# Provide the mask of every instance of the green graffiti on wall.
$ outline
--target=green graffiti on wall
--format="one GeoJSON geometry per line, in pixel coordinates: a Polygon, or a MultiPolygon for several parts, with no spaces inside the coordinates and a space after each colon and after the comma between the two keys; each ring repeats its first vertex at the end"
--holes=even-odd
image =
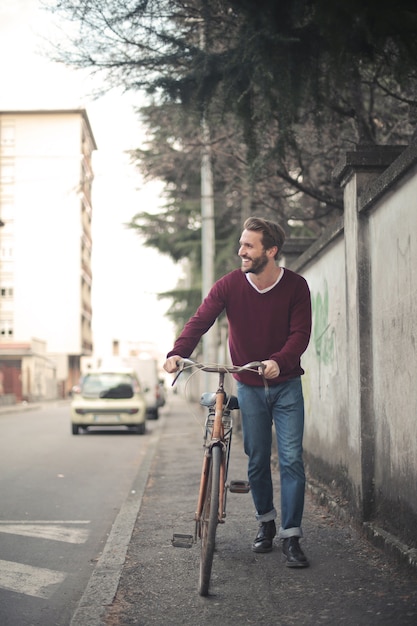
{"type": "Polygon", "coordinates": [[[312,309],[313,319],[312,338],[318,360],[322,363],[326,365],[330,364],[333,360],[334,352],[334,330],[329,321],[329,299],[327,282],[325,280],[324,293],[312,294],[312,309]]]}

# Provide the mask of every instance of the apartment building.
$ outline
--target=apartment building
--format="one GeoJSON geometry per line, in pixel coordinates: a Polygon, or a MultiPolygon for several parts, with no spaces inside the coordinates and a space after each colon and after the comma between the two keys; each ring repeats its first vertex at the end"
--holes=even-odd
{"type": "Polygon", "coordinates": [[[92,245],[91,230],[92,209],[91,194],[93,178],[92,155],[96,144],[85,109],[66,110],[0,111],[0,402],[27,400],[31,401],[66,395],[79,378],[81,356],[91,355],[93,350],[91,292],[92,283],[91,260],[92,245]]]}

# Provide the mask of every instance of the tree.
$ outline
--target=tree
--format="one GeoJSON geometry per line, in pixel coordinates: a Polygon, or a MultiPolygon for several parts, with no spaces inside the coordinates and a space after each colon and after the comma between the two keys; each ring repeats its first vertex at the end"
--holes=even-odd
{"type": "MultiPolygon", "coordinates": [[[[405,143],[414,130],[409,123],[408,110],[416,107],[417,8],[412,0],[399,0],[394,4],[389,0],[346,0],[342,3],[323,0],[200,0],[56,0],[56,10],[80,26],[78,35],[72,35],[72,44],[59,50],[59,57],[72,64],[105,73],[109,85],[120,84],[126,89],[144,89],[162,102],[171,101],[200,113],[216,101],[216,116],[220,108],[240,121],[252,189],[262,179],[270,178],[273,167],[280,180],[275,193],[278,200],[285,203],[291,188],[297,199],[296,212],[298,218],[319,219],[314,231],[320,231],[327,219],[340,211],[340,193],[332,186],[330,174],[340,152],[358,142],[405,143]]],[[[293,200],[283,213],[286,218],[295,210],[293,200]]]]}
{"type": "Polygon", "coordinates": [[[56,52],[62,61],[103,74],[109,86],[122,85],[125,90],[144,90],[154,99],[147,111],[141,111],[153,135],[148,148],[136,153],[141,169],[151,177],[161,177],[166,183],[167,207],[161,219],[143,214],[132,220],[132,226],[142,229],[149,243],[176,259],[187,257],[197,261],[200,235],[199,212],[199,176],[200,122],[203,111],[210,128],[216,187],[216,235],[227,250],[240,225],[242,206],[251,212],[272,216],[283,222],[288,231],[318,235],[342,210],[341,192],[332,182],[331,173],[341,153],[359,143],[406,144],[413,135],[417,106],[416,94],[417,10],[414,0],[346,0],[340,3],[331,0],[155,0],[56,0],[55,10],[72,21],[71,42],[56,52]]]}
{"type": "MultiPolygon", "coordinates": [[[[174,301],[168,315],[178,324],[187,319],[195,308],[195,292],[201,300],[201,269],[200,265],[202,236],[200,171],[202,142],[199,127],[199,115],[184,114],[184,110],[179,104],[167,103],[163,105],[150,105],[141,109],[142,122],[148,129],[149,141],[147,147],[132,152],[132,157],[139,165],[145,178],[157,178],[165,182],[165,207],[161,216],[142,212],[134,216],[129,225],[145,237],[145,245],[155,247],[167,254],[175,261],[184,258],[188,259],[192,281],[189,287],[188,297],[184,299],[184,286],[163,295],[174,301]]],[[[243,166],[228,147],[228,137],[222,135],[223,128],[218,127],[215,141],[211,145],[213,158],[214,180],[216,245],[215,264],[215,277],[236,266],[237,240],[242,218],[240,197],[241,181],[243,166]]],[[[226,132],[231,133],[231,125],[226,132]]]]}

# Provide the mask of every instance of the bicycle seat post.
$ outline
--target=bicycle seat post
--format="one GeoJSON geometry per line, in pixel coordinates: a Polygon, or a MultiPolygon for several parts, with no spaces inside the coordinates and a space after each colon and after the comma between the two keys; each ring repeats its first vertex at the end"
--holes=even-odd
{"type": "Polygon", "coordinates": [[[223,416],[223,410],[225,395],[224,388],[224,384],[225,372],[219,372],[219,385],[216,394],[215,417],[213,426],[212,439],[217,440],[222,439],[223,435],[223,424],[222,420],[223,416]]]}

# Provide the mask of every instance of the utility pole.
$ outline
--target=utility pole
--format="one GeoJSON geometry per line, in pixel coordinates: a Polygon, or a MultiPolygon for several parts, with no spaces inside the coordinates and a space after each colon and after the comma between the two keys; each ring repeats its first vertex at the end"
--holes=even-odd
{"type": "MultiPolygon", "coordinates": [[[[215,280],[214,262],[215,256],[215,226],[212,167],[211,160],[210,131],[206,115],[206,111],[204,109],[201,122],[202,145],[201,168],[201,218],[202,222],[201,233],[202,265],[202,299],[206,297],[215,280]]],[[[203,337],[203,361],[207,363],[213,363],[217,362],[217,321],[208,332],[203,337]]],[[[200,26],[200,45],[204,54],[206,45],[204,30],[204,22],[200,26]]]]}
{"type": "MultiPolygon", "coordinates": [[[[201,180],[201,218],[202,222],[201,233],[202,265],[202,298],[204,299],[208,293],[214,282],[215,273],[214,269],[215,249],[215,222],[214,213],[213,180],[211,160],[210,141],[209,130],[205,116],[203,113],[202,124],[202,141],[201,180]]],[[[206,334],[203,335],[203,362],[212,364],[218,361],[217,355],[218,349],[218,322],[216,321],[206,334]]],[[[205,385],[202,391],[206,391],[216,387],[217,383],[213,374],[205,372],[201,382],[205,385]]]]}
{"type": "Polygon", "coordinates": [[[209,129],[204,115],[202,121],[202,134],[203,144],[201,166],[201,208],[202,230],[202,294],[204,298],[210,289],[214,282],[215,230],[214,206],[213,191],[213,179],[211,163],[209,129]]]}
{"type": "MultiPolygon", "coordinates": [[[[214,265],[215,251],[215,221],[214,212],[213,181],[210,150],[209,133],[209,129],[204,115],[203,114],[202,125],[202,135],[203,143],[201,167],[201,212],[202,226],[201,230],[202,268],[202,297],[205,298],[213,284],[215,279],[214,265]]],[[[217,333],[216,323],[203,337],[203,357],[205,362],[216,363],[217,333]]]]}
{"type": "MultiPolygon", "coordinates": [[[[201,162],[201,245],[202,285],[202,300],[206,297],[215,280],[214,262],[215,256],[215,221],[214,210],[213,179],[211,159],[210,132],[205,109],[204,108],[201,121],[201,141],[202,145],[201,162]]],[[[203,362],[208,363],[217,363],[217,321],[203,337],[203,362]]],[[[188,18],[188,22],[195,22],[199,24],[199,43],[202,54],[206,53],[205,23],[203,18],[188,18]]],[[[213,376],[205,372],[204,379],[204,391],[210,390],[210,375],[213,380],[213,376]]]]}

